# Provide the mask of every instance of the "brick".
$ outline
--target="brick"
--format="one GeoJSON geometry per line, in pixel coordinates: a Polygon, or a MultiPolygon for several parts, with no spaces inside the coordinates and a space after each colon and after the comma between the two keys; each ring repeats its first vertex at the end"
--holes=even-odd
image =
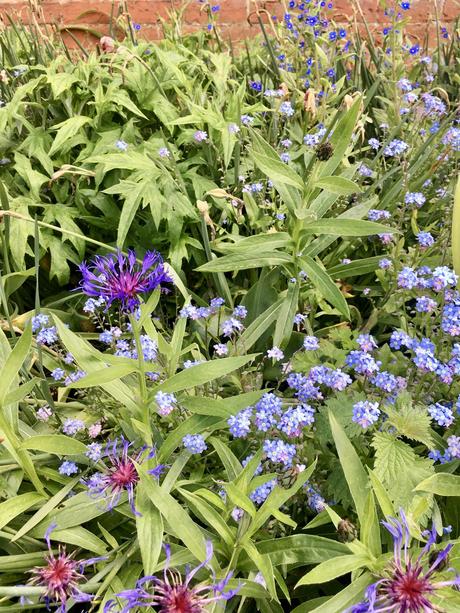
{"type": "MultiPolygon", "coordinates": [[[[61,28],[69,24],[73,25],[88,26],[105,35],[108,31],[108,24],[112,6],[111,0],[32,0],[39,9],[34,18],[49,23],[57,23],[61,28]]],[[[225,38],[229,36],[234,40],[240,40],[245,37],[260,33],[256,11],[258,7],[264,24],[269,22],[269,15],[276,15],[282,18],[284,10],[282,0],[210,0],[210,4],[220,4],[220,10],[214,14],[225,38]]],[[[183,5],[182,0],[128,0],[127,4],[133,21],[142,25],[142,36],[154,40],[161,37],[161,21],[167,19],[171,11],[179,11],[183,5]]],[[[413,39],[423,42],[427,29],[432,37],[435,30],[435,5],[433,0],[411,0],[411,10],[405,14],[411,21],[408,29],[413,39]]],[[[203,3],[192,0],[183,14],[183,31],[194,31],[201,29],[208,23],[208,16],[203,3]]],[[[390,20],[384,16],[379,0],[361,0],[361,5],[364,16],[377,38],[384,25],[388,25],[390,20]]],[[[28,0],[0,0],[0,16],[5,24],[7,14],[16,20],[21,19],[26,23],[30,23],[28,0]]],[[[351,24],[356,10],[351,0],[332,0],[334,7],[327,15],[338,23],[351,24]]],[[[438,2],[439,16],[444,26],[452,25],[458,15],[458,7],[457,0],[434,0],[438,2]]],[[[74,30],[86,42],[95,40],[79,30],[74,30]]],[[[124,5],[121,0],[114,0],[115,10],[124,5]]],[[[361,17],[357,13],[357,22],[361,23],[361,17]]]]}

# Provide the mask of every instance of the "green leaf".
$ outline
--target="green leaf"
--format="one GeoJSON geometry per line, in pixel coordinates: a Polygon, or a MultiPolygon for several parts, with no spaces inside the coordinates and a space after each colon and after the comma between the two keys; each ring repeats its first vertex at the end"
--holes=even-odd
{"type": "Polygon", "coordinates": [[[248,513],[250,517],[254,517],[256,513],[256,508],[254,504],[249,497],[244,494],[240,489],[231,483],[224,483],[222,485],[226,492],[230,501],[236,506],[239,507],[248,513]]]}
{"type": "Polygon", "coordinates": [[[300,190],[304,190],[304,183],[301,177],[287,165],[281,161],[278,153],[259,135],[253,130],[252,135],[254,143],[251,153],[254,161],[256,165],[274,184],[278,183],[295,187],[300,190]]]}
{"type": "Polygon", "coordinates": [[[358,184],[357,184],[351,180],[341,176],[323,176],[314,183],[314,188],[321,188],[336,195],[347,195],[360,192],[362,191],[358,184]]]}
{"type": "Polygon", "coordinates": [[[46,500],[41,494],[31,492],[16,496],[1,503],[0,506],[0,529],[7,525],[11,520],[18,516],[31,507],[46,500]]]}
{"type": "Polygon", "coordinates": [[[336,419],[331,411],[329,411],[329,417],[330,425],[337,451],[345,477],[356,507],[357,514],[361,524],[365,521],[365,512],[367,504],[367,492],[368,476],[353,446],[350,442],[344,431],[336,419]]]}
{"type": "Polygon", "coordinates": [[[251,323],[247,328],[240,336],[237,341],[237,351],[249,351],[259,339],[269,328],[277,318],[283,306],[283,300],[281,299],[272,304],[262,313],[255,319],[251,323]]]}
{"type": "Polygon", "coordinates": [[[372,444],[375,450],[375,474],[387,489],[395,508],[406,507],[414,500],[413,490],[421,482],[431,476],[434,472],[433,464],[431,460],[419,457],[410,446],[397,439],[393,435],[383,432],[374,433],[372,444]]]}
{"type": "Polygon", "coordinates": [[[232,357],[213,360],[193,366],[174,375],[158,386],[154,390],[154,394],[160,391],[173,393],[192,388],[225,376],[243,366],[254,359],[259,354],[249,354],[249,355],[238,357],[232,357]]]}
{"type": "Polygon", "coordinates": [[[348,305],[342,293],[325,270],[314,260],[308,256],[304,256],[298,259],[303,269],[304,269],[312,283],[318,290],[324,299],[337,308],[340,313],[349,320],[350,316],[348,305]]]}
{"type": "Polygon", "coordinates": [[[390,517],[395,517],[395,510],[392,503],[390,498],[383,485],[376,475],[374,471],[368,469],[369,476],[373,490],[382,511],[383,515],[390,517]]]}
{"type": "Polygon", "coordinates": [[[87,388],[101,386],[104,384],[117,380],[134,372],[137,370],[138,366],[137,362],[133,360],[131,364],[127,363],[106,367],[95,371],[70,384],[68,388],[87,388]]]}
{"type": "Polygon", "coordinates": [[[24,440],[21,444],[20,448],[25,449],[41,451],[47,453],[53,453],[61,456],[70,455],[75,455],[84,454],[87,450],[87,446],[81,442],[73,438],[64,435],[54,434],[49,435],[43,435],[33,436],[24,440]]]}
{"type": "Polygon", "coordinates": [[[236,457],[227,445],[217,437],[211,437],[207,440],[212,444],[224,466],[227,473],[229,480],[235,480],[242,470],[242,466],[236,457]]]}
{"type": "Polygon", "coordinates": [[[427,492],[441,496],[460,496],[460,476],[447,473],[436,473],[425,479],[415,487],[415,491],[420,491],[427,492]]]}
{"type": "Polygon", "coordinates": [[[242,270],[246,270],[256,268],[261,268],[265,266],[274,266],[292,263],[292,256],[286,253],[272,251],[266,252],[259,250],[256,256],[251,252],[242,252],[234,253],[210,261],[195,269],[200,272],[234,272],[242,270]]]}
{"type": "Polygon", "coordinates": [[[254,251],[255,256],[260,250],[265,251],[269,251],[279,249],[286,249],[291,242],[291,236],[286,232],[278,232],[274,233],[262,233],[247,237],[242,238],[238,236],[229,235],[231,236],[227,237],[235,242],[226,242],[216,243],[214,248],[219,251],[225,252],[254,251]]]}
{"type": "Polygon", "coordinates": [[[255,533],[264,525],[268,518],[272,515],[274,510],[278,511],[304,484],[309,478],[313,472],[316,466],[316,461],[298,475],[296,481],[292,487],[288,489],[281,488],[280,486],[276,485],[258,511],[248,530],[245,535],[245,538],[248,538],[255,533]]]}
{"type": "Polygon", "coordinates": [[[297,534],[286,537],[275,539],[264,540],[257,543],[258,550],[262,553],[269,554],[272,561],[273,565],[277,566],[287,564],[316,564],[335,557],[349,553],[347,545],[331,539],[315,535],[303,534],[297,534]]]}
{"type": "Polygon", "coordinates": [[[159,511],[174,533],[200,562],[204,561],[206,557],[206,553],[203,535],[200,528],[194,523],[190,516],[178,502],[169,494],[164,491],[147,472],[143,466],[139,466],[139,472],[144,485],[145,493],[154,505],[159,511]]]}
{"type": "Polygon", "coordinates": [[[59,150],[65,143],[65,142],[78,133],[81,128],[85,125],[92,122],[91,117],[77,115],[55,125],[52,129],[57,131],[57,132],[52,145],[49,151],[49,156],[51,156],[59,150]]]}
{"type": "Polygon", "coordinates": [[[327,161],[321,164],[319,178],[331,176],[339,165],[343,162],[343,157],[351,143],[351,139],[360,111],[360,107],[362,103],[362,98],[358,96],[352,105],[342,116],[335,127],[330,139],[331,144],[333,145],[334,151],[333,156],[327,161]]]}
{"type": "Polygon", "coordinates": [[[225,522],[221,514],[205,500],[193,493],[182,488],[177,489],[183,497],[187,500],[189,506],[200,521],[209,525],[229,547],[233,547],[235,542],[236,530],[232,531],[228,525],[225,522]]]}
{"type": "Polygon", "coordinates": [[[373,257],[360,259],[351,261],[349,264],[341,264],[334,266],[327,270],[327,273],[334,279],[338,279],[340,278],[345,279],[349,277],[363,275],[370,272],[377,271],[379,262],[382,259],[381,256],[375,256],[373,257]]]}
{"type": "Polygon", "coordinates": [[[159,511],[153,504],[148,497],[145,491],[144,481],[141,481],[136,488],[136,510],[140,513],[136,517],[137,536],[142,559],[145,576],[151,575],[154,571],[159,559],[162,550],[163,540],[163,520],[159,511]]]}
{"type": "Polygon", "coordinates": [[[372,563],[372,560],[366,554],[350,554],[352,555],[338,556],[321,563],[303,576],[296,584],[296,588],[302,585],[308,585],[325,583],[339,577],[363,567],[372,563]]]}
{"type": "Polygon", "coordinates": [[[325,234],[348,237],[369,236],[384,233],[394,233],[399,231],[388,226],[370,221],[339,218],[332,219],[327,218],[317,221],[315,221],[304,226],[301,233],[325,234]]]}
{"type": "MultiPolygon", "coordinates": [[[[342,613],[348,610],[353,605],[359,603],[362,599],[366,588],[372,583],[373,579],[372,575],[366,572],[345,588],[330,598],[324,603],[312,609],[309,609],[309,613],[342,613]]],[[[303,613],[302,608],[302,604],[291,613],[303,613]]]]}
{"type": "Polygon", "coordinates": [[[283,347],[288,343],[292,333],[293,327],[294,317],[298,309],[299,295],[299,284],[295,283],[288,286],[286,298],[283,301],[278,315],[276,321],[276,325],[273,340],[273,345],[279,347],[283,347]]]}
{"type": "Polygon", "coordinates": [[[29,353],[32,340],[32,333],[31,326],[29,323],[26,327],[22,335],[17,342],[7,359],[0,372],[0,406],[4,406],[4,401],[24,362],[29,353]]]}
{"type": "Polygon", "coordinates": [[[276,588],[274,580],[274,576],[273,567],[269,556],[260,554],[255,544],[251,541],[247,541],[244,545],[244,548],[248,555],[264,578],[267,589],[270,594],[275,601],[279,602],[277,597],[276,588]]]}
{"type": "MultiPolygon", "coordinates": [[[[13,542],[19,539],[26,534],[36,526],[50,513],[63,501],[71,490],[79,481],[81,477],[77,477],[73,479],[46,502],[18,531],[11,540],[13,542]]],[[[48,521],[44,531],[48,527],[49,523],[48,521]]]]}

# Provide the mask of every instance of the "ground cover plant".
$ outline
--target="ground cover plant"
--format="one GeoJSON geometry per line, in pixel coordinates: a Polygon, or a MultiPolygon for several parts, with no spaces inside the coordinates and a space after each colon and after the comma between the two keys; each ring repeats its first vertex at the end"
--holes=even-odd
{"type": "Polygon", "coordinates": [[[460,306],[460,189],[457,182],[460,135],[458,100],[458,29],[438,23],[433,37],[421,42],[408,34],[409,1],[382,8],[382,32],[374,33],[332,22],[330,5],[292,1],[279,20],[259,12],[260,37],[235,48],[219,32],[219,6],[202,3],[210,22],[204,32],[182,36],[177,14],[165,28],[165,40],[155,45],[142,39],[142,29],[128,20],[125,40],[102,37],[96,50],[71,50],[49,32],[13,23],[1,33],[0,184],[2,251],[0,357],[0,610],[212,612],[317,613],[460,610],[459,514],[460,306]]]}

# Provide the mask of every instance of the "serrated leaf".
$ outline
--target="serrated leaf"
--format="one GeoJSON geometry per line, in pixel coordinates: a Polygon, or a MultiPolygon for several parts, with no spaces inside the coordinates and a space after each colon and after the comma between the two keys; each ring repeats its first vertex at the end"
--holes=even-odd
{"type": "Polygon", "coordinates": [[[406,393],[399,396],[395,408],[387,407],[388,423],[395,427],[398,433],[410,439],[424,443],[430,450],[433,446],[433,441],[431,433],[431,419],[425,407],[421,406],[413,406],[410,395],[406,393]]]}
{"type": "Polygon", "coordinates": [[[420,458],[410,446],[397,439],[393,435],[379,431],[374,436],[372,444],[375,450],[375,473],[387,489],[395,508],[406,507],[410,504],[414,497],[413,490],[418,484],[432,475],[434,471],[432,460],[420,458]]]}

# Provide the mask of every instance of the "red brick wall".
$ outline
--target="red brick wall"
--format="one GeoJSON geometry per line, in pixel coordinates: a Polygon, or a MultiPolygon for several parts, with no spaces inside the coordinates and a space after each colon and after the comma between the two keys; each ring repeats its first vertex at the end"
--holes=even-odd
{"type": "MultiPolygon", "coordinates": [[[[95,31],[107,35],[109,18],[113,6],[115,15],[129,11],[133,21],[140,25],[143,37],[155,39],[161,36],[161,19],[167,19],[169,11],[178,9],[184,4],[182,0],[55,0],[30,0],[35,7],[35,17],[39,22],[44,21],[62,28],[68,25],[89,26],[95,31]]],[[[237,40],[249,35],[259,32],[255,11],[257,7],[264,8],[271,14],[282,14],[283,0],[211,0],[210,4],[219,4],[221,8],[215,17],[225,35],[237,40]]],[[[420,38],[424,36],[428,23],[431,29],[434,27],[437,3],[439,18],[444,26],[453,22],[460,12],[460,0],[411,0],[411,9],[405,13],[411,22],[411,32],[420,38]]],[[[208,21],[207,14],[198,0],[188,0],[184,14],[183,25],[185,31],[205,28],[208,21]]],[[[31,20],[28,0],[0,0],[0,15],[7,24],[7,14],[15,19],[19,14],[24,21],[31,20]]],[[[332,0],[334,7],[329,13],[336,21],[345,22],[353,20],[354,16],[360,21],[360,14],[352,0],[332,0]]],[[[360,0],[364,16],[372,27],[382,29],[385,19],[378,0],[360,0]]],[[[71,31],[82,34],[83,30],[76,28],[71,31]]]]}

